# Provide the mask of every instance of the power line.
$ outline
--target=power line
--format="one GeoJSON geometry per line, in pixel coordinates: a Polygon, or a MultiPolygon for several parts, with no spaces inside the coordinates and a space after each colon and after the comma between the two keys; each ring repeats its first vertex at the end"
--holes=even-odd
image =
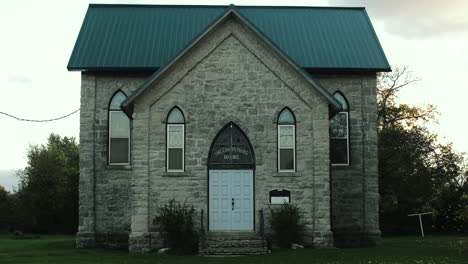
{"type": "Polygon", "coordinates": [[[66,115],[59,117],[51,119],[41,120],[26,119],[17,117],[0,111],[0,114],[10,117],[19,121],[34,122],[49,122],[59,120],[65,118],[74,114],[80,110],[81,109],[78,109],[66,115]]]}

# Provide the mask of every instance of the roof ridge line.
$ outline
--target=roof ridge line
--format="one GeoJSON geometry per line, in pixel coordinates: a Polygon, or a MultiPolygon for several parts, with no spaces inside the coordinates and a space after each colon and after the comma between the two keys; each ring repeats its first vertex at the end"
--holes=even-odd
{"type": "Polygon", "coordinates": [[[295,6],[291,6],[277,5],[279,6],[267,5],[264,6],[260,5],[236,5],[232,4],[228,5],[189,5],[185,4],[181,5],[167,4],[114,4],[94,3],[90,3],[88,7],[190,7],[194,8],[217,7],[228,7],[232,6],[236,7],[259,8],[297,8],[301,8],[308,9],[306,8],[321,9],[366,9],[362,6],[300,6],[302,5],[295,6]]]}

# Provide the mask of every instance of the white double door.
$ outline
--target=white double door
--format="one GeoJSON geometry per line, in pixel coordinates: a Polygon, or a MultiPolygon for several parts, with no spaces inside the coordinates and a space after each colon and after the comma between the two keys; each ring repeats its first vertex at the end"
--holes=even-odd
{"type": "Polygon", "coordinates": [[[209,170],[209,229],[212,231],[249,231],[253,230],[253,218],[254,214],[253,199],[253,170],[209,170]]]}

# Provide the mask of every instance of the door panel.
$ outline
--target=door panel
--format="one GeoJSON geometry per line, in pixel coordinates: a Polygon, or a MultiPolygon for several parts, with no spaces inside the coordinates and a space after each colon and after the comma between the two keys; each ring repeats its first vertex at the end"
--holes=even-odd
{"type": "Polygon", "coordinates": [[[214,172],[210,172],[210,197],[209,201],[210,209],[210,230],[224,230],[230,227],[231,210],[229,202],[230,196],[230,185],[228,181],[229,177],[228,173],[221,171],[214,172]]]}
{"type": "Polygon", "coordinates": [[[253,230],[253,170],[210,170],[209,175],[209,230],[215,230],[234,231],[253,230]]]}

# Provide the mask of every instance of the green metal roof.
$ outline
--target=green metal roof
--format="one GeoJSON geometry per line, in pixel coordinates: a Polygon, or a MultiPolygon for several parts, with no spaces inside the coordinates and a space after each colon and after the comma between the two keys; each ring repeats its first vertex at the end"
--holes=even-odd
{"type": "Polygon", "coordinates": [[[195,39],[190,43],[173,59],[165,65],[157,70],[124,100],[121,105],[122,110],[132,119],[133,107],[133,103],[140,94],[146,89],[175,63],[183,56],[208,33],[219,24],[231,17],[238,20],[238,22],[242,23],[261,39],[267,46],[271,47],[273,51],[284,59],[286,64],[288,64],[294,68],[306,81],[310,83],[313,88],[327,100],[332,111],[336,113],[341,110],[341,105],[337,99],[332,95],[309,74],[290,59],[283,51],[278,48],[261,32],[256,29],[249,21],[236,11],[235,7],[231,5],[222,16],[213,23],[195,39]]]}
{"type": "MultiPolygon", "coordinates": [[[[229,6],[175,6],[153,5],[112,5],[90,4],[79,34],[68,65],[68,70],[155,70],[167,64],[181,52],[188,45],[225,13],[229,6]]],[[[364,8],[298,7],[272,7],[236,6],[236,10],[300,67],[315,69],[332,69],[388,71],[390,67],[364,8]]]]}

